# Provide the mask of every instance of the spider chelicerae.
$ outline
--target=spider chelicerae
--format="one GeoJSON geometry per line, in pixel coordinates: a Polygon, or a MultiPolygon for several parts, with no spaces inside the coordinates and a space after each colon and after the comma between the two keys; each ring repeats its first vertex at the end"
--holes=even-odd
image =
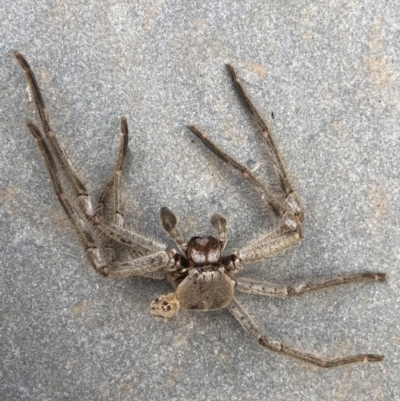
{"type": "Polygon", "coordinates": [[[268,339],[234,296],[235,290],[265,296],[297,296],[325,288],[348,283],[385,280],[385,274],[375,273],[351,274],[335,278],[329,278],[292,286],[281,285],[242,277],[239,273],[243,266],[275,255],[302,240],[301,225],[305,215],[302,204],[289,179],[270,130],[250,100],[233,67],[227,65],[234,86],[261,134],[271,172],[270,185],[265,185],[247,168],[229,156],[193,125],[187,127],[205,146],[230,167],[238,171],[277,220],[277,225],[232,255],[222,255],[227,242],[227,219],[219,214],[212,215],[211,222],[217,236],[193,237],[186,243],[178,226],[176,216],[165,206],[160,211],[160,219],[163,228],[176,245],[175,249],[125,228],[122,191],[124,163],[128,147],[128,131],[126,118],[122,117],[120,121],[120,146],[115,168],[95,206],[85,185],[75,172],[64,150],[50,126],[45,104],[31,67],[20,53],[14,52],[15,57],[25,74],[40,117],[44,135],[34,123],[28,121],[27,125],[45,161],[56,195],[79,237],[93,268],[103,276],[112,278],[137,276],[167,279],[175,291],[157,298],[150,305],[150,314],[171,320],[181,308],[202,311],[208,311],[225,308],[229,310],[249,335],[265,348],[326,368],[357,362],[378,362],[384,359],[382,355],[362,354],[327,360],[268,339]]]}

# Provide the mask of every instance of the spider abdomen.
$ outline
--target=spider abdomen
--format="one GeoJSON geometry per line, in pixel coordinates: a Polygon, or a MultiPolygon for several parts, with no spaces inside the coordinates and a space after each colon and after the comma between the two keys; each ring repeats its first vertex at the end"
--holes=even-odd
{"type": "Polygon", "coordinates": [[[176,290],[175,295],[178,300],[182,308],[196,310],[203,310],[203,311],[219,309],[227,307],[231,302],[233,298],[235,282],[225,273],[225,269],[222,267],[215,270],[205,270],[191,269],[188,276],[180,283],[176,290]]]}

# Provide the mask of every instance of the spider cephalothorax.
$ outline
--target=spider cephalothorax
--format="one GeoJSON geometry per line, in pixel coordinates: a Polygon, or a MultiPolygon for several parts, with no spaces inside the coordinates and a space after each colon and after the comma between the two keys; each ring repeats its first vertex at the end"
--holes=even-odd
{"type": "Polygon", "coordinates": [[[96,271],[108,278],[135,276],[165,278],[172,284],[175,292],[159,297],[151,303],[151,314],[168,319],[174,318],[180,308],[200,310],[204,311],[227,308],[251,337],[264,347],[324,367],[333,367],[349,363],[367,361],[371,362],[382,361],[384,356],[372,354],[360,354],[332,360],[326,360],[268,339],[233,295],[235,290],[267,296],[288,296],[297,295],[341,284],[364,281],[383,281],[386,275],[379,273],[365,273],[325,279],[295,286],[278,285],[270,282],[248,279],[237,274],[242,266],[256,261],[265,259],[283,251],[301,240],[301,224],[304,218],[304,212],[299,197],[292,187],[271,132],[248,97],[232,66],[227,66],[235,88],[259,129],[267,154],[271,172],[270,185],[267,185],[244,166],[225,153],[194,126],[187,126],[214,154],[242,175],[274,217],[273,229],[267,229],[261,236],[231,255],[222,256],[227,240],[227,220],[217,213],[211,219],[211,224],[217,233],[216,237],[194,237],[186,244],[177,225],[177,217],[165,206],[160,211],[160,217],[163,228],[175,243],[176,248],[172,249],[165,244],[146,237],[125,228],[122,193],[123,171],[128,142],[128,129],[126,119],[121,117],[121,137],[118,157],[114,171],[94,207],[88,190],[75,172],[57,137],[50,127],[45,105],[34,75],[28,63],[20,53],[16,52],[15,57],[26,75],[41,121],[45,136],[31,121],[26,124],[45,160],[57,197],[80,238],[90,262],[96,271]]]}
{"type": "Polygon", "coordinates": [[[236,255],[223,256],[223,252],[226,242],[227,221],[222,215],[213,215],[211,222],[219,237],[218,239],[212,236],[194,237],[186,244],[177,226],[177,219],[169,209],[165,207],[161,209],[160,216],[164,229],[169,233],[174,232],[175,240],[179,246],[181,252],[177,258],[177,263],[166,272],[168,281],[174,286],[175,292],[167,295],[158,297],[150,306],[151,313],[156,316],[168,319],[173,318],[180,308],[204,311],[226,308],[232,301],[236,282],[234,276],[240,268],[240,261],[236,255]]]}

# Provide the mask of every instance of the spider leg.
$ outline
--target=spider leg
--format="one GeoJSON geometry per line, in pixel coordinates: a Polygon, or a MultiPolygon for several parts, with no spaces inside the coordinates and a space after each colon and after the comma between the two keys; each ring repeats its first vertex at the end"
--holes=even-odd
{"type": "Polygon", "coordinates": [[[122,260],[130,259],[133,257],[143,256],[149,253],[149,249],[141,243],[141,239],[147,240],[141,236],[136,234],[136,238],[140,241],[133,247],[132,236],[130,237],[131,245],[128,250],[124,247],[119,246],[115,238],[116,234],[112,227],[124,227],[124,210],[123,187],[123,171],[128,149],[128,125],[125,117],[121,117],[120,122],[120,142],[118,154],[115,166],[113,171],[98,200],[96,211],[96,216],[100,218],[96,222],[102,232],[107,236],[104,240],[104,247],[110,261],[115,262],[117,259],[122,260]],[[108,234],[112,231],[111,238],[108,234]],[[111,227],[107,229],[107,223],[111,227]],[[111,208],[109,206],[110,202],[111,208]]]}
{"type": "Polygon", "coordinates": [[[273,136],[267,125],[263,120],[244,89],[232,66],[227,65],[236,90],[261,132],[264,144],[266,148],[269,165],[273,173],[272,184],[267,186],[245,167],[221,150],[205,135],[194,126],[188,126],[189,130],[197,136],[203,143],[209,149],[223,161],[239,172],[249,183],[262,200],[279,219],[277,227],[263,235],[243,248],[238,255],[243,264],[249,263],[272,256],[300,241],[302,237],[301,232],[301,223],[304,218],[304,211],[299,198],[292,186],[285,169],[273,136]]]}
{"type": "Polygon", "coordinates": [[[381,273],[364,273],[362,274],[354,274],[328,279],[323,279],[309,283],[303,283],[295,286],[277,285],[273,283],[245,278],[238,277],[236,280],[237,285],[236,289],[248,293],[270,296],[278,296],[282,297],[289,296],[296,296],[305,294],[309,292],[320,290],[339,285],[359,282],[380,281],[384,281],[386,275],[381,273]]]}
{"type": "Polygon", "coordinates": [[[125,117],[121,117],[120,122],[120,144],[116,163],[113,172],[99,198],[98,203],[98,209],[97,214],[102,217],[105,217],[107,197],[112,197],[113,215],[113,223],[120,227],[124,227],[123,182],[123,170],[128,148],[128,129],[127,122],[125,117]]]}
{"type": "Polygon", "coordinates": [[[109,195],[109,192],[113,191],[114,219],[114,223],[108,222],[102,218],[98,221],[98,227],[108,239],[110,245],[114,242],[121,244],[125,247],[130,249],[136,254],[141,254],[145,256],[120,262],[114,264],[111,269],[107,269],[107,273],[109,277],[118,278],[124,278],[132,276],[145,276],[153,278],[161,278],[152,274],[164,268],[173,267],[175,264],[175,251],[165,251],[166,246],[124,228],[123,210],[122,187],[123,165],[127,150],[128,138],[128,132],[127,123],[125,118],[121,118],[121,136],[120,147],[116,165],[114,171],[100,197],[99,202],[100,208],[103,212],[106,205],[106,200],[109,195]]]}
{"type": "Polygon", "coordinates": [[[229,310],[249,335],[262,346],[272,351],[279,352],[324,368],[330,368],[352,363],[363,362],[382,362],[385,356],[372,354],[358,354],[330,360],[320,358],[314,355],[285,345],[277,341],[269,340],[261,330],[257,326],[246,311],[235,298],[228,307],[229,310]]]}
{"type": "Polygon", "coordinates": [[[226,154],[221,150],[209,139],[194,126],[188,126],[188,129],[193,133],[215,154],[222,160],[237,170],[241,172],[242,176],[249,182],[260,196],[262,200],[266,201],[273,213],[281,218],[279,228],[265,234],[242,249],[239,256],[243,264],[250,263],[272,256],[300,241],[302,237],[300,227],[301,220],[287,207],[282,204],[271,190],[267,187],[245,167],[226,154]]]}
{"type": "Polygon", "coordinates": [[[57,137],[50,127],[48,116],[44,101],[33,72],[29,64],[19,52],[15,52],[14,55],[21,67],[27,79],[29,87],[34,99],[41,121],[45,135],[50,145],[50,146],[62,168],[67,179],[77,197],[78,203],[86,216],[91,217],[94,215],[92,204],[86,187],[75,172],[70,161],[67,156],[64,150],[59,142],[57,137]]]}
{"type": "Polygon", "coordinates": [[[303,238],[300,230],[291,230],[286,226],[282,225],[264,234],[252,241],[247,245],[235,253],[240,259],[242,264],[247,264],[274,256],[293,245],[297,243],[303,238]]]}
{"type": "Polygon", "coordinates": [[[150,238],[145,237],[132,231],[114,224],[110,223],[103,219],[99,219],[96,226],[105,236],[133,250],[137,250],[138,249],[143,250],[147,253],[152,252],[157,252],[166,249],[166,245],[162,243],[156,241],[150,238]]]}
{"type": "MultiPolygon", "coordinates": [[[[28,128],[44,158],[54,189],[59,200],[82,242],[89,259],[95,270],[105,276],[118,277],[125,277],[133,275],[144,275],[175,265],[175,251],[166,251],[166,246],[124,229],[120,211],[122,203],[122,167],[126,153],[127,145],[127,126],[125,118],[121,119],[121,131],[122,135],[119,155],[116,169],[104,191],[101,200],[105,199],[113,186],[116,207],[115,218],[116,224],[111,223],[102,217],[95,214],[88,191],[73,169],[72,165],[54,133],[50,127],[47,113],[42,96],[34,75],[28,63],[20,53],[15,52],[15,56],[25,74],[37,108],[48,142],[44,138],[40,130],[31,122],[27,123],[28,128]],[[99,239],[99,231],[104,234],[110,239],[136,251],[140,251],[146,255],[139,258],[134,257],[122,262],[114,260],[104,256],[104,245],[99,239]],[[69,194],[64,188],[62,182],[65,181],[70,186],[77,200],[76,202],[70,200],[69,194]],[[62,168],[58,171],[56,159],[62,168]],[[61,179],[60,172],[65,176],[65,180],[61,179]]],[[[107,245],[109,241],[102,241],[107,245]]]]}
{"type": "Polygon", "coordinates": [[[271,131],[261,117],[259,113],[251,101],[240,81],[234,69],[231,65],[227,65],[228,69],[237,92],[243,102],[253,118],[257,126],[261,131],[262,137],[267,150],[267,156],[275,175],[276,185],[269,187],[265,186],[251,171],[221,150],[206,136],[195,127],[191,125],[186,127],[202,141],[204,145],[226,163],[241,173],[241,174],[253,187],[263,201],[265,201],[276,215],[282,218],[283,223],[294,230],[297,229],[304,218],[304,211],[299,198],[292,186],[278,150],[276,143],[271,131]]]}
{"type": "Polygon", "coordinates": [[[266,202],[273,212],[278,216],[292,229],[297,229],[299,224],[294,217],[292,212],[281,203],[274,192],[260,181],[252,172],[224,152],[213,142],[205,135],[195,127],[190,125],[186,127],[201,140],[203,144],[223,161],[241,173],[242,177],[248,181],[252,186],[256,193],[260,196],[262,200],[266,202]]]}
{"type": "Polygon", "coordinates": [[[175,267],[176,261],[174,257],[176,253],[175,251],[164,251],[155,252],[149,255],[130,260],[123,262],[118,262],[106,269],[105,273],[106,273],[108,277],[117,278],[124,278],[132,276],[147,276],[152,277],[151,273],[158,271],[165,268],[175,267]]]}
{"type": "Polygon", "coordinates": [[[269,160],[272,165],[277,177],[278,191],[277,189],[276,194],[284,204],[288,208],[293,212],[300,222],[304,220],[304,211],[299,198],[297,194],[294,190],[290,181],[282,160],[275,140],[269,127],[264,121],[255,107],[241,83],[234,69],[231,65],[227,64],[226,66],[231,75],[232,81],[239,96],[261,132],[265,144],[267,148],[267,153],[269,160]]]}
{"type": "MultiPolygon", "coordinates": [[[[128,127],[125,117],[121,117],[120,122],[120,144],[117,159],[113,171],[98,200],[96,210],[96,215],[107,220],[118,226],[124,227],[124,222],[123,187],[123,169],[126,155],[128,148],[128,127]],[[112,213],[109,209],[108,201],[112,207],[112,213]]],[[[115,247],[115,241],[109,238],[105,238],[103,242],[104,244],[104,251],[107,259],[114,263],[117,259],[117,251],[121,251],[124,247],[115,247]]]]}
{"type": "Polygon", "coordinates": [[[241,172],[242,176],[250,182],[263,201],[266,201],[271,209],[277,216],[281,217],[280,224],[277,228],[270,232],[268,232],[242,249],[239,256],[243,264],[249,263],[270,257],[278,253],[300,241],[302,237],[300,227],[301,220],[297,218],[293,211],[283,205],[277,198],[275,194],[242,165],[226,154],[221,150],[210,140],[196,128],[188,125],[188,129],[192,131],[200,140],[222,160],[237,170],[241,172]]]}
{"type": "Polygon", "coordinates": [[[68,196],[62,186],[60,178],[54,158],[48,145],[44,139],[39,129],[32,123],[28,121],[27,126],[37,145],[45,161],[45,163],[50,174],[51,180],[56,194],[68,217],[72,223],[85,248],[88,257],[95,270],[103,274],[103,257],[100,248],[97,246],[92,227],[87,225],[85,217],[78,212],[70,201],[68,196]]]}

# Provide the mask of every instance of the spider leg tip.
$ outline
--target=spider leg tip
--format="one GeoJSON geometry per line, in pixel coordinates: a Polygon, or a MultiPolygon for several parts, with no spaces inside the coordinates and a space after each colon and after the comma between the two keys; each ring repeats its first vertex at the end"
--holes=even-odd
{"type": "Polygon", "coordinates": [[[236,81],[237,79],[236,72],[232,65],[228,63],[226,65],[225,63],[226,67],[227,68],[231,75],[232,80],[236,81]]]}
{"type": "Polygon", "coordinates": [[[17,61],[24,70],[26,70],[30,68],[28,63],[24,57],[20,52],[16,51],[15,50],[12,54],[12,55],[17,61]]]}
{"type": "Polygon", "coordinates": [[[196,128],[194,125],[187,125],[186,128],[190,130],[193,134],[197,135],[198,130],[196,128]]]}
{"type": "Polygon", "coordinates": [[[370,362],[380,362],[384,360],[384,355],[367,354],[366,356],[365,354],[365,361],[370,362]]]}
{"type": "Polygon", "coordinates": [[[386,274],[384,273],[379,273],[375,275],[375,280],[378,281],[385,281],[386,279],[386,274]]]}

